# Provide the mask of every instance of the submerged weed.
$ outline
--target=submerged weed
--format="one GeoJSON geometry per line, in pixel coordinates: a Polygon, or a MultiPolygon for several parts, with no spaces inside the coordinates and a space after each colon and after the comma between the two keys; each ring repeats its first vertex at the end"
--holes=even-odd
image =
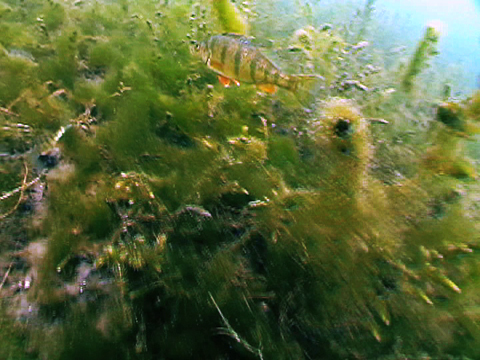
{"type": "Polygon", "coordinates": [[[410,61],[402,82],[402,85],[406,91],[411,91],[415,77],[425,68],[429,65],[428,63],[432,57],[438,53],[437,47],[440,36],[439,30],[434,27],[430,25],[426,27],[423,39],[420,41],[414,54],[410,61]]]}
{"type": "Polygon", "coordinates": [[[181,2],[39,2],[0,2],[0,214],[9,213],[0,220],[0,313],[1,357],[65,359],[115,357],[129,359],[288,359],[401,358],[478,356],[478,209],[477,163],[467,157],[479,155],[474,136],[478,129],[479,94],[462,101],[429,90],[417,98],[412,85],[422,86],[419,75],[435,52],[440,35],[430,26],[403,73],[392,72],[401,56],[386,61],[370,40],[375,1],[367,1],[349,24],[317,24],[312,2],[300,2],[297,10],[285,14],[281,29],[262,12],[270,5],[224,1],[181,2]],[[302,108],[288,93],[264,94],[249,86],[225,88],[214,84],[215,77],[189,53],[190,44],[224,31],[246,34],[245,14],[249,21],[249,35],[290,73],[319,74],[326,79],[316,91],[317,105],[313,110],[302,108]]]}

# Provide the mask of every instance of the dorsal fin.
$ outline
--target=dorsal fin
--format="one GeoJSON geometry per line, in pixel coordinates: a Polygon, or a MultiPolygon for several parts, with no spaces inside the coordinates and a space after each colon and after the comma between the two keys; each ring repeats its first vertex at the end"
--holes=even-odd
{"type": "Polygon", "coordinates": [[[224,33],[221,35],[229,37],[234,38],[242,43],[248,45],[252,45],[251,40],[255,38],[251,37],[247,37],[247,36],[243,34],[233,33],[224,33]]]}
{"type": "Polygon", "coordinates": [[[247,36],[243,34],[237,33],[222,33],[223,36],[229,36],[239,38],[243,38],[247,39],[247,36]]]}

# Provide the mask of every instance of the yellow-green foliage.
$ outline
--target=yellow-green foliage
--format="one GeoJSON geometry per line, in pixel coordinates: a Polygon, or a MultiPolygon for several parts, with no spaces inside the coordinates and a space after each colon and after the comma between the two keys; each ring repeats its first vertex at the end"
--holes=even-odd
{"type": "Polygon", "coordinates": [[[475,166],[466,154],[464,142],[459,138],[453,135],[446,129],[439,129],[436,138],[435,145],[428,148],[424,159],[425,167],[430,169],[438,174],[446,174],[458,178],[476,178],[476,173],[475,166]]]}
{"type": "Polygon", "coordinates": [[[358,42],[364,40],[365,36],[367,32],[367,28],[372,19],[372,13],[374,12],[375,8],[375,4],[376,0],[367,0],[361,16],[361,25],[356,37],[358,42]]]}
{"type": "Polygon", "coordinates": [[[247,34],[248,30],[248,26],[245,21],[239,13],[234,4],[229,0],[211,0],[213,7],[216,11],[220,22],[222,26],[223,31],[230,33],[243,34],[243,35],[247,34]]]}
{"type": "MultiPolygon", "coordinates": [[[[373,45],[347,43],[365,35],[374,1],[367,0],[361,27],[336,25],[319,27],[311,3],[299,3],[299,10],[267,22],[261,8],[282,3],[213,1],[210,7],[187,1],[3,1],[10,8],[0,13],[0,193],[18,191],[0,203],[1,214],[14,209],[7,221],[0,222],[0,248],[11,252],[0,255],[1,317],[1,358],[96,359],[299,359],[411,359],[463,356],[479,359],[478,298],[479,281],[477,184],[472,180],[476,171],[463,148],[466,142],[471,154],[480,154],[476,143],[462,137],[472,135],[480,103],[478,94],[466,101],[439,100],[432,89],[416,99],[413,92],[396,92],[398,76],[381,69],[382,61],[373,45]],[[272,60],[282,59],[281,70],[322,74],[327,80],[313,112],[302,108],[289,93],[261,94],[252,86],[222,88],[209,68],[189,54],[190,41],[218,32],[220,22],[225,32],[245,33],[246,26],[235,7],[250,10],[253,34],[272,60]],[[30,256],[20,248],[33,239],[48,245],[29,289],[22,287],[31,268],[17,259],[30,256]],[[14,313],[27,294],[33,310],[20,327],[28,341],[28,355],[3,310],[8,305],[14,313]],[[60,161],[53,169],[42,169],[36,154],[57,147],[60,161]],[[45,170],[37,185],[22,189],[22,180],[28,169],[27,182],[45,170]],[[50,141],[60,128],[69,127],[59,140],[50,141]],[[435,115],[431,105],[443,101],[435,115]],[[16,206],[22,190],[26,200],[16,206]]],[[[410,66],[410,84],[434,49],[438,35],[428,31],[410,66]]]]}
{"type": "MultiPolygon", "coordinates": [[[[14,189],[20,187],[25,171],[25,166],[22,164],[14,162],[10,163],[0,163],[0,174],[2,175],[0,178],[0,191],[2,195],[8,193],[14,189]]],[[[20,194],[15,194],[0,202],[0,217],[8,214],[18,201],[20,194]]],[[[9,142],[13,139],[5,137],[5,134],[0,131],[0,142],[2,146],[0,146],[1,152],[7,151],[7,152],[11,151],[11,148],[5,148],[4,145],[11,146],[16,151],[25,151],[26,149],[19,146],[14,142],[9,142]]]]}
{"type": "Polygon", "coordinates": [[[27,86],[33,86],[33,75],[37,68],[36,64],[29,59],[21,56],[10,55],[4,56],[0,56],[0,78],[2,79],[0,83],[0,101],[4,107],[5,106],[18,97],[23,89],[27,86]]]}
{"type": "Polygon", "coordinates": [[[467,105],[467,113],[469,117],[477,121],[480,120],[480,91],[478,91],[468,100],[467,105]]]}
{"type": "Polygon", "coordinates": [[[480,125],[476,121],[478,118],[475,107],[475,97],[466,103],[461,103],[449,101],[450,102],[444,102],[438,105],[437,110],[437,119],[448,127],[457,132],[458,135],[465,137],[471,136],[480,132],[480,125]]]}
{"type": "Polygon", "coordinates": [[[347,155],[352,154],[356,156],[360,161],[366,161],[368,156],[367,129],[367,124],[358,108],[352,101],[347,99],[333,98],[322,102],[319,108],[320,116],[316,134],[325,141],[328,141],[328,146],[331,146],[331,150],[337,150],[347,155]]]}
{"type": "Polygon", "coordinates": [[[23,115],[22,121],[26,124],[33,126],[33,129],[45,128],[51,130],[57,130],[60,124],[65,122],[71,114],[71,112],[64,100],[50,92],[46,84],[40,85],[32,85],[23,91],[12,101],[9,104],[12,110],[15,111],[21,112],[23,115]]]}
{"type": "MultiPolygon", "coordinates": [[[[0,357],[4,359],[12,359],[24,352],[25,344],[26,341],[24,336],[25,326],[22,324],[11,320],[8,311],[8,304],[2,300],[0,302],[0,336],[3,342],[3,345],[0,349],[0,357]]],[[[22,354],[20,358],[25,360],[35,358],[33,357],[22,354]]]]}
{"type": "Polygon", "coordinates": [[[337,181],[344,187],[353,191],[359,188],[364,180],[365,171],[370,155],[369,137],[367,124],[359,110],[351,100],[336,98],[324,101],[320,104],[318,112],[319,114],[318,124],[315,130],[315,142],[316,152],[325,154],[325,158],[318,162],[318,166],[324,160],[333,165],[334,170],[332,174],[332,180],[337,181]]]}
{"type": "Polygon", "coordinates": [[[410,91],[412,88],[415,79],[417,75],[429,65],[428,63],[432,57],[438,53],[437,47],[440,36],[439,31],[435,27],[431,26],[427,26],[424,35],[422,39],[419,43],[415,52],[410,61],[407,69],[402,81],[402,85],[406,91],[410,91]]]}
{"type": "Polygon", "coordinates": [[[342,38],[335,33],[327,31],[320,31],[311,26],[296,30],[291,39],[290,44],[293,47],[297,47],[302,50],[305,56],[302,60],[303,65],[306,67],[314,65],[317,73],[325,77],[328,83],[332,82],[338,68],[334,60],[341,59],[342,55],[341,49],[344,49],[347,44],[342,38]]]}
{"type": "Polygon", "coordinates": [[[447,102],[440,104],[437,108],[437,119],[444,124],[449,127],[457,131],[461,132],[466,130],[466,121],[465,117],[463,113],[464,112],[460,104],[451,102],[447,102]]]}
{"type": "Polygon", "coordinates": [[[235,154],[235,160],[242,162],[247,162],[260,163],[264,161],[267,157],[267,153],[265,145],[262,141],[253,137],[241,136],[243,137],[233,138],[228,141],[232,146],[234,150],[235,154]]]}
{"type": "Polygon", "coordinates": [[[48,1],[38,20],[44,24],[47,31],[53,31],[57,29],[64,23],[66,14],[65,8],[59,3],[52,1],[48,1]]]}
{"type": "Polygon", "coordinates": [[[425,165],[438,174],[445,174],[460,178],[476,178],[476,173],[474,165],[471,160],[465,158],[463,154],[461,154],[461,148],[453,150],[452,148],[446,149],[441,146],[434,146],[428,150],[425,159],[425,165]]]}
{"type": "Polygon", "coordinates": [[[12,11],[12,8],[7,4],[3,2],[0,2],[0,17],[4,16],[3,15],[8,13],[12,11]]]}

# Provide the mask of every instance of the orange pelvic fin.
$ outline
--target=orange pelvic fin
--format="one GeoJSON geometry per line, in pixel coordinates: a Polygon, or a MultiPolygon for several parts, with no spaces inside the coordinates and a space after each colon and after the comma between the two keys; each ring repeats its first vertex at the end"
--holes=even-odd
{"type": "Polygon", "coordinates": [[[231,79],[223,76],[222,75],[218,75],[219,82],[225,87],[229,87],[231,83],[231,79]]]}
{"type": "Polygon", "coordinates": [[[258,89],[262,91],[270,94],[274,94],[277,90],[277,88],[275,85],[271,84],[259,84],[257,85],[258,89]]]}

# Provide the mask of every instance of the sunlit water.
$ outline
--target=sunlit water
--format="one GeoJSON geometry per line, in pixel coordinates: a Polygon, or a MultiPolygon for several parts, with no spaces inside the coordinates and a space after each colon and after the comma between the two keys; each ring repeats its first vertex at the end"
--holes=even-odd
{"type": "Polygon", "coordinates": [[[438,61],[444,64],[456,64],[463,67],[468,79],[468,85],[472,88],[478,88],[480,84],[480,40],[480,1],[468,0],[379,0],[376,4],[378,10],[389,16],[395,16],[405,23],[405,38],[413,36],[420,39],[425,25],[433,21],[441,22],[442,26],[443,37],[440,44],[438,61]]]}

